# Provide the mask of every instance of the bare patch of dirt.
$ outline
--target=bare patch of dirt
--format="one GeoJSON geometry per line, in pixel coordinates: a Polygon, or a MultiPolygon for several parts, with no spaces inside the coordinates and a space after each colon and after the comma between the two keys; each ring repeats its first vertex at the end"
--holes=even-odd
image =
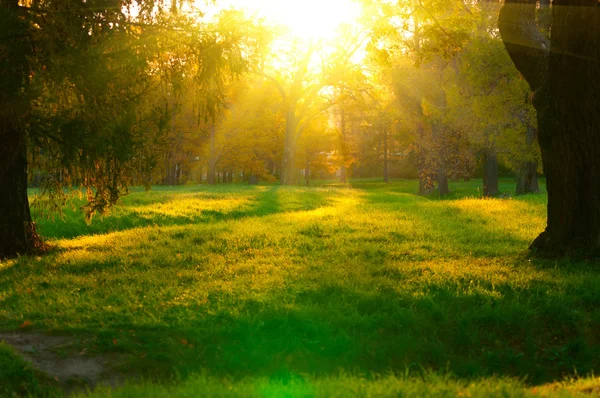
{"type": "Polygon", "coordinates": [[[71,337],[46,335],[40,333],[26,332],[13,332],[9,333],[0,333],[0,340],[10,345],[37,369],[60,383],[67,394],[93,388],[100,385],[114,387],[124,384],[126,378],[114,370],[115,366],[121,364],[125,358],[115,354],[89,355],[86,350],[78,351],[75,346],[76,341],[71,337]]]}

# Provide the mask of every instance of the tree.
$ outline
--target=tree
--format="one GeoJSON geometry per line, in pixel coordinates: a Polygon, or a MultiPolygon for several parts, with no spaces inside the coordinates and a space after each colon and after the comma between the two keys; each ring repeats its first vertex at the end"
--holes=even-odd
{"type": "MultiPolygon", "coordinates": [[[[221,100],[219,78],[222,70],[232,67],[232,60],[224,56],[229,43],[219,34],[208,34],[189,16],[177,12],[177,2],[164,1],[94,0],[69,3],[68,7],[57,7],[53,2],[8,0],[0,0],[0,138],[0,257],[12,256],[34,249],[39,241],[31,216],[27,193],[27,153],[34,153],[47,172],[43,182],[48,198],[65,201],[64,188],[76,184],[87,192],[88,203],[84,208],[88,217],[111,206],[129,189],[139,168],[153,166],[156,156],[156,143],[166,128],[173,112],[170,106],[176,87],[173,79],[196,54],[198,80],[203,83],[203,113],[210,115],[221,100]],[[190,50],[184,55],[173,52],[183,43],[190,50]]],[[[243,51],[237,47],[234,66],[243,61],[243,51]]],[[[244,51],[251,53],[252,46],[244,46],[244,51]]]]}
{"type": "Polygon", "coordinates": [[[515,65],[529,84],[532,91],[532,102],[537,111],[540,145],[548,192],[547,229],[532,243],[531,248],[540,253],[557,254],[578,250],[590,250],[597,253],[600,248],[600,164],[598,155],[600,151],[600,117],[598,113],[600,106],[600,9],[596,0],[556,0],[552,2],[550,23],[546,27],[540,15],[549,5],[549,0],[507,0],[501,10],[498,22],[502,40],[515,65]]]}

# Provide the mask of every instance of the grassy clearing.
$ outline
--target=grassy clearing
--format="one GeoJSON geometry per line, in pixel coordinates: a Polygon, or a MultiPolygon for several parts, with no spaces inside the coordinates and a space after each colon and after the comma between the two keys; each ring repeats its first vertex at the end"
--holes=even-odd
{"type": "MultiPolygon", "coordinates": [[[[48,255],[0,263],[0,330],[30,330],[78,336],[76,349],[90,354],[121,353],[128,359],[117,371],[151,380],[181,380],[174,386],[127,386],[122,395],[191,395],[191,391],[205,391],[207,395],[224,396],[220,391],[250,391],[243,396],[320,396],[351,395],[368,396],[414,394],[433,388],[442,395],[490,396],[493,389],[501,396],[504,387],[514,396],[527,396],[532,392],[524,387],[549,383],[574,374],[587,375],[600,367],[600,274],[596,265],[569,261],[530,261],[525,255],[528,244],[544,229],[545,195],[535,195],[509,199],[478,199],[477,182],[457,183],[450,198],[415,197],[415,182],[399,181],[389,185],[360,181],[347,185],[321,183],[318,187],[241,186],[158,188],[150,192],[135,191],[112,214],[87,226],[80,214],[67,210],[66,221],[39,221],[39,230],[56,248],[48,255]],[[426,376],[430,372],[449,376],[426,376]]],[[[558,385],[552,394],[573,392],[558,385]]],[[[510,191],[513,182],[503,181],[501,190],[510,191]]]]}

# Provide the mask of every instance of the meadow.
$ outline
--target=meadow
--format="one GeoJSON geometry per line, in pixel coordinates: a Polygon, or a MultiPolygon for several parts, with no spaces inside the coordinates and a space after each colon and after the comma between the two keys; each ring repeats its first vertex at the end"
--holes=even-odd
{"type": "MultiPolygon", "coordinates": [[[[124,386],[85,392],[86,380],[57,380],[43,375],[24,362],[10,345],[0,343],[0,395],[62,395],[65,390],[88,396],[254,396],[259,397],[366,396],[587,396],[600,393],[600,381],[593,375],[600,367],[600,268],[590,260],[544,260],[530,257],[526,248],[545,226],[545,194],[493,199],[481,199],[478,181],[452,183],[453,193],[445,198],[416,196],[416,182],[399,180],[389,184],[360,180],[345,185],[322,181],[311,187],[253,186],[238,184],[215,186],[156,187],[150,191],[135,190],[108,214],[87,225],[81,212],[66,207],[63,218],[38,220],[38,229],[52,247],[48,254],[0,262],[0,332],[69,337],[59,355],[112,358],[110,372],[127,380],[124,386]],[[84,387],[69,390],[66,384],[84,387]]],[[[514,190],[513,180],[501,180],[502,192],[514,190]]]]}

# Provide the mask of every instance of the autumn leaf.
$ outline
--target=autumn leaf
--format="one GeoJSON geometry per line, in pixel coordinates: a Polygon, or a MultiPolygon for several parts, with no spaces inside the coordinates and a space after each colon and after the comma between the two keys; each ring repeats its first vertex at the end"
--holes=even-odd
{"type": "Polygon", "coordinates": [[[28,327],[32,326],[32,322],[31,322],[28,320],[27,320],[23,322],[19,327],[23,329],[24,328],[28,328],[28,327]]]}

